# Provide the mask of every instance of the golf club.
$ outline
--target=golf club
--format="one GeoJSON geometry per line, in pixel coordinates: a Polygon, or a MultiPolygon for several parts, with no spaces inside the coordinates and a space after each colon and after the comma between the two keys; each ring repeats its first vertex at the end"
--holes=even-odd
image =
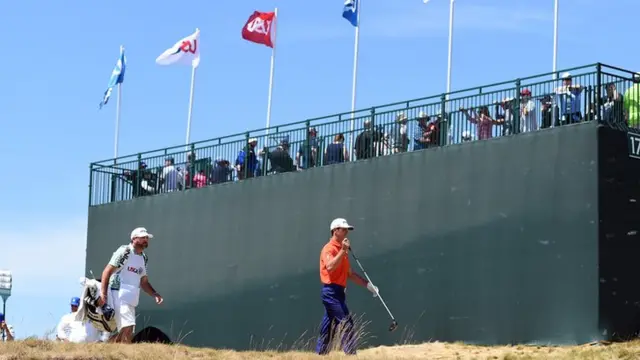
{"type": "MultiPolygon", "coordinates": [[[[378,291],[377,296],[385,308],[392,320],[392,322],[390,326],[389,327],[389,331],[392,332],[397,328],[398,324],[393,315],[382,298],[378,291]]],[[[373,283],[372,282],[359,260],[354,253],[351,247],[349,247],[350,252],[352,256],[364,274],[367,280],[371,283],[373,283]]]]}

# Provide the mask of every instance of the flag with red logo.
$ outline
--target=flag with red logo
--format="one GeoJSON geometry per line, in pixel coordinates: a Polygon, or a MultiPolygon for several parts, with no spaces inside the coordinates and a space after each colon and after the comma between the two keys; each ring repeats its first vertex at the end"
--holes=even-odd
{"type": "Polygon", "coordinates": [[[272,27],[275,23],[275,12],[263,12],[255,11],[248,19],[242,30],[242,38],[251,42],[262,44],[273,49],[274,46],[272,38],[272,27]]]}
{"type": "Polygon", "coordinates": [[[156,59],[156,63],[160,65],[169,65],[177,63],[188,64],[192,65],[194,68],[198,66],[200,61],[199,38],[200,31],[197,28],[194,33],[178,41],[170,48],[166,50],[156,59]]]}

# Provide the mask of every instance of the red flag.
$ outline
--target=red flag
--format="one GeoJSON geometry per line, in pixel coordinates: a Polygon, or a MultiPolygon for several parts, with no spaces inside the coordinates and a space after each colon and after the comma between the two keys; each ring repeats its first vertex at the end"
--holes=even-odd
{"type": "Polygon", "coordinates": [[[253,11],[255,12],[251,15],[242,29],[242,38],[246,40],[273,48],[274,47],[271,36],[272,30],[272,25],[275,19],[275,12],[265,12],[253,11]]]}

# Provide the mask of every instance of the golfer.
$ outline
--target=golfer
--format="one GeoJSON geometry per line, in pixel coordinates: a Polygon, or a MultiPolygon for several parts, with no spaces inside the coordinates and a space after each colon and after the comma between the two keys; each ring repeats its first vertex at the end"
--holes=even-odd
{"type": "Polygon", "coordinates": [[[331,237],[329,241],[323,248],[320,255],[320,279],[322,283],[321,299],[325,308],[325,312],[320,327],[320,335],[318,339],[316,350],[318,354],[327,354],[330,350],[330,346],[339,324],[342,329],[343,335],[341,341],[342,348],[346,354],[356,354],[356,345],[353,320],[346,305],[345,288],[348,279],[366,288],[377,296],[378,288],[357,274],[351,271],[348,255],[350,244],[346,237],[349,231],[354,229],[344,218],[336,218],[330,224],[331,237]]]}
{"type": "Polygon", "coordinates": [[[98,306],[108,303],[114,307],[117,329],[118,333],[108,341],[112,342],[131,343],[136,321],[135,309],[138,304],[140,287],[148,294],[154,297],[157,304],[161,304],[164,300],[149,283],[147,273],[147,255],[142,251],[148,247],[148,240],[154,237],[143,227],[138,227],[132,231],[130,236],[131,240],[130,244],[120,246],[113,254],[102,274],[101,283],[101,294],[98,306]]]}

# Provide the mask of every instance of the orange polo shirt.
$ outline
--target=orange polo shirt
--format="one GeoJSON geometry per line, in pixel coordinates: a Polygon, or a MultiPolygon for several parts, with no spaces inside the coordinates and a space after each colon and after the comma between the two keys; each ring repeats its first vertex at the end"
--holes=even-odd
{"type": "Polygon", "coordinates": [[[323,284],[335,284],[346,288],[347,279],[350,267],[349,259],[347,254],[344,255],[333,272],[329,272],[326,267],[326,262],[329,261],[328,257],[332,258],[336,256],[341,249],[342,245],[336,241],[330,240],[322,249],[320,256],[320,279],[323,284]]]}

